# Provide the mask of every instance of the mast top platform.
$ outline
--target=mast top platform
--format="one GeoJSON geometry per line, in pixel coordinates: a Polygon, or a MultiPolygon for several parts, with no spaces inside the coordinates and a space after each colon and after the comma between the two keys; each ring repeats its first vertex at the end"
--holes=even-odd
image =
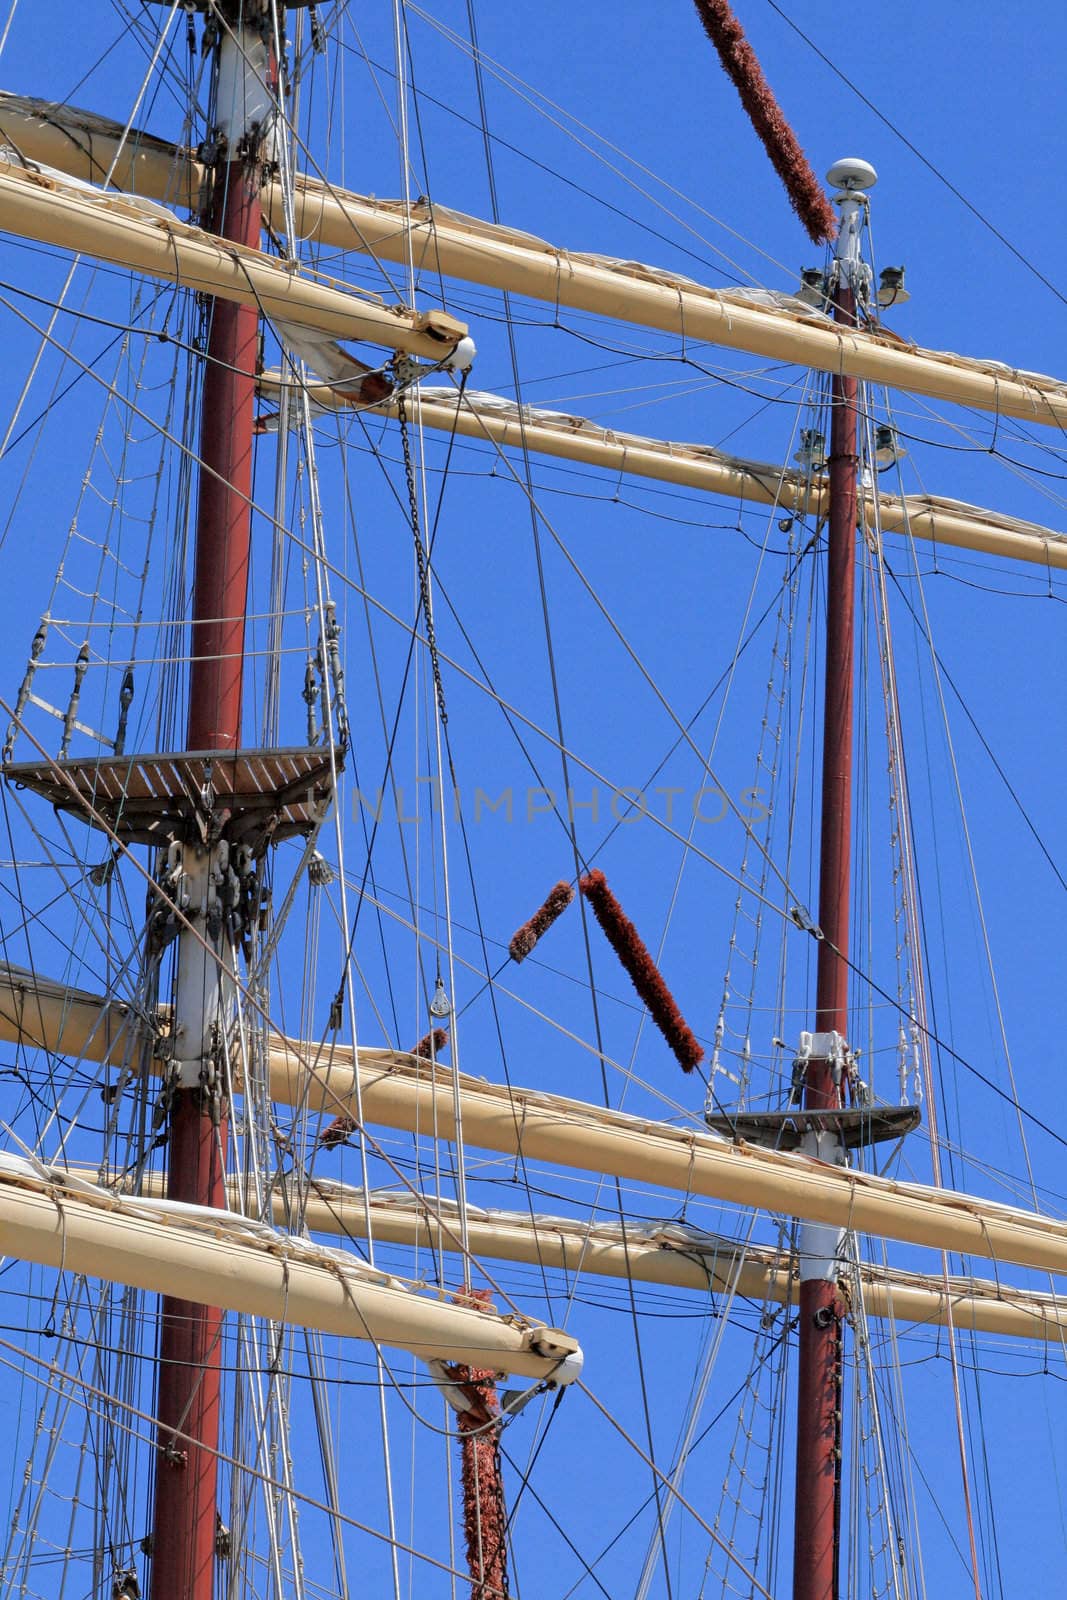
{"type": "MultiPolygon", "coordinates": [[[[184,0],[185,8],[205,13],[215,12],[221,14],[242,10],[251,10],[247,0],[184,0]]],[[[281,9],[304,9],[321,2],[321,0],[276,0],[281,9]]],[[[174,0],[150,0],[151,3],[173,7],[174,0]]],[[[263,11],[269,10],[269,0],[261,0],[263,11]]]]}
{"type": "Polygon", "coordinates": [[[333,766],[329,749],[310,747],[72,759],[8,765],[3,774],[8,782],[38,794],[54,806],[98,827],[105,826],[126,844],[164,844],[176,839],[209,844],[223,838],[247,845],[257,855],[271,842],[309,833],[325,814],[333,795],[333,766]]]}
{"type": "Polygon", "coordinates": [[[901,1138],[919,1126],[922,1114],[917,1106],[861,1105],[841,1108],[808,1109],[792,1108],[782,1111],[707,1114],[705,1120],[710,1129],[729,1138],[781,1151],[797,1151],[807,1133],[835,1132],[844,1148],[852,1149],[901,1138]]]}

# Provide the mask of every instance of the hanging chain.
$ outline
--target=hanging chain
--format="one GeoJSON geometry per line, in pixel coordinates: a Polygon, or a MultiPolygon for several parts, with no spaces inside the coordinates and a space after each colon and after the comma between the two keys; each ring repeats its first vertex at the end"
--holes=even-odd
{"type": "Polygon", "coordinates": [[[408,493],[411,524],[413,533],[421,604],[431,662],[436,700],[442,728],[447,725],[447,713],[436,640],[430,591],[428,566],[421,533],[415,475],[411,453],[405,391],[402,386],[396,390],[397,413],[400,426],[406,484],[408,493]]]}

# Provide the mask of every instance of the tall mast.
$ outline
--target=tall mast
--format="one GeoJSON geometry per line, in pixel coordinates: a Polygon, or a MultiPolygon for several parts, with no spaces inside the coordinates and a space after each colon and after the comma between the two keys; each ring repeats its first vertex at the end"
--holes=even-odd
{"type": "MultiPolygon", "coordinates": [[[[848,960],[852,802],[855,563],[858,475],[857,380],[839,373],[831,381],[827,598],[819,895],[818,918],[823,937],[818,947],[816,1017],[803,1079],[803,1108],[825,1116],[803,1135],[801,1148],[822,1160],[844,1164],[846,1150],[832,1113],[843,1107],[843,1079],[848,1033],[848,960]]],[[[844,1231],[821,1224],[803,1223],[799,1236],[799,1366],[793,1600],[837,1600],[839,1565],[843,1301],[837,1284],[843,1268],[844,1231]]],[[[841,217],[833,268],[833,309],[836,322],[853,328],[864,270],[859,242],[867,205],[864,192],[877,180],[873,169],[857,159],[837,162],[827,173],[841,217]]]]}
{"type": "MultiPolygon", "coordinates": [[[[216,299],[211,306],[201,407],[200,456],[186,750],[200,752],[239,749],[251,513],[254,390],[259,319],[256,309],[216,299]]],[[[163,1299],[158,1386],[159,1445],[156,1465],[151,1600],[212,1600],[218,1521],[216,1502],[220,1410],[222,1313],[169,1295],[163,1299]]],[[[190,923],[178,933],[174,1071],[169,1123],[168,1198],[224,1209],[228,1112],[220,1070],[220,1028],[232,986],[233,944],[218,892],[230,869],[228,845],[185,839],[176,846],[190,923]]],[[[266,0],[230,0],[222,6],[216,54],[216,161],[207,224],[213,233],[243,245],[259,246],[265,141],[271,127],[275,74],[266,0]]]]}

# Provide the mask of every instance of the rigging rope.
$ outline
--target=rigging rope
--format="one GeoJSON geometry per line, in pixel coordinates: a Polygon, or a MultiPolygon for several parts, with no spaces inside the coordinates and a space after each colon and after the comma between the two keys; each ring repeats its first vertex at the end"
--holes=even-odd
{"type": "Polygon", "coordinates": [[[436,636],[427,562],[421,529],[416,482],[410,444],[405,385],[399,384],[396,393],[396,403],[402,446],[404,473],[415,554],[419,595],[419,608],[423,616],[438,714],[443,728],[447,728],[448,718],[436,636]]]}

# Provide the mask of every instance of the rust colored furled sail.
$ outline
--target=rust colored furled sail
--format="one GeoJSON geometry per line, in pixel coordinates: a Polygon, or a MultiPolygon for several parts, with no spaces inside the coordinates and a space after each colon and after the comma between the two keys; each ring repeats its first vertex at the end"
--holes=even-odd
{"type": "Polygon", "coordinates": [[[348,1115],[343,1114],[337,1116],[321,1131],[318,1141],[320,1147],[328,1149],[335,1148],[357,1131],[359,1125],[356,1118],[348,1115]]]}
{"type": "Polygon", "coordinates": [[[432,1030],[420,1040],[411,1053],[417,1057],[431,1060],[435,1058],[448,1046],[448,1029],[439,1027],[432,1030]]]}
{"type": "MultiPolygon", "coordinates": [[[[357,1131],[359,1125],[356,1118],[347,1114],[338,1114],[321,1132],[317,1142],[320,1147],[329,1149],[338,1146],[357,1131]]],[[[417,1058],[434,1061],[448,1045],[448,1030],[444,1028],[435,1028],[421,1039],[410,1054],[417,1058]]]]}
{"type": "Polygon", "coordinates": [[[792,206],[814,244],[830,242],[836,235],[836,219],[829,201],[761,70],[759,62],[727,0],[694,0],[699,17],[741,99],[747,113],[785,187],[792,206]]]}
{"type": "Polygon", "coordinates": [[[515,932],[509,944],[509,955],[518,964],[530,954],[540,939],[571,904],[575,893],[573,886],[563,879],[555,885],[535,914],[515,932]]]}
{"type": "Polygon", "coordinates": [[[682,1016],[651,955],[610,889],[602,871],[595,869],[580,879],[580,890],[590,904],[598,922],[632,982],[635,989],[685,1072],[692,1072],[704,1058],[704,1051],[682,1016]]]}
{"type": "MultiPolygon", "coordinates": [[[[457,1427],[462,1439],[461,1479],[465,1544],[471,1580],[471,1600],[506,1600],[509,1595],[507,1569],[507,1518],[500,1458],[500,1410],[494,1369],[456,1365],[446,1369],[456,1392],[457,1427]]],[[[491,1312],[491,1290],[471,1290],[457,1293],[453,1298],[456,1304],[491,1312]]]]}

